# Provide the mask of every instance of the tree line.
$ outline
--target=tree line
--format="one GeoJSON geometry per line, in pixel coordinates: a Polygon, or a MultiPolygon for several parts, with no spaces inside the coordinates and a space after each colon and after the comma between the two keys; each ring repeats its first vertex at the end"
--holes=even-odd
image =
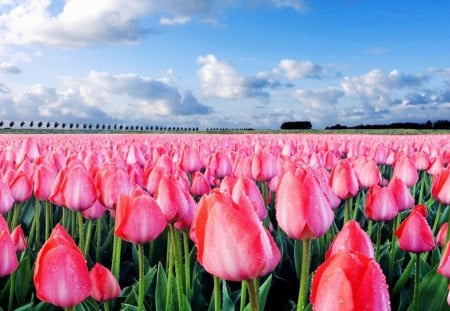
{"type": "Polygon", "coordinates": [[[409,122],[396,122],[388,124],[362,124],[354,126],[347,126],[339,124],[333,125],[334,126],[329,126],[325,128],[326,130],[347,129],[419,129],[423,130],[424,129],[446,130],[450,129],[450,120],[438,120],[433,122],[429,120],[423,123],[409,122]]]}

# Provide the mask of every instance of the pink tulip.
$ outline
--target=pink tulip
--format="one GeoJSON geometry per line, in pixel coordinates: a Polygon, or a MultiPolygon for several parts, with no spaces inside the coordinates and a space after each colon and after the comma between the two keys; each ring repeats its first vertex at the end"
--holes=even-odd
{"type": "Polygon", "coordinates": [[[438,273],[446,277],[446,278],[450,278],[450,241],[446,243],[446,245],[445,250],[442,256],[439,264],[437,269],[437,273],[438,273]]]}
{"type": "Polygon", "coordinates": [[[232,198],[235,203],[239,201],[239,197],[242,195],[247,195],[254,209],[260,220],[264,220],[267,216],[267,212],[264,200],[258,187],[254,181],[249,178],[244,176],[239,176],[236,180],[233,186],[231,194],[232,198]]]}
{"type": "Polygon", "coordinates": [[[370,239],[370,238],[365,231],[361,229],[359,223],[354,220],[350,220],[345,224],[335,237],[330,245],[328,250],[325,255],[325,260],[326,260],[336,254],[340,251],[345,250],[350,250],[357,251],[365,255],[370,258],[374,258],[374,248],[370,239]]]}
{"type": "Polygon", "coordinates": [[[8,185],[1,180],[0,181],[0,216],[5,214],[12,209],[13,206],[15,201],[10,189],[8,185]]]}
{"type": "Polygon", "coordinates": [[[414,198],[413,198],[411,193],[404,182],[399,178],[397,177],[393,177],[389,183],[388,188],[392,194],[396,203],[399,212],[404,211],[410,208],[414,205],[414,198]]]}
{"type": "Polygon", "coordinates": [[[23,231],[20,224],[11,232],[11,239],[15,247],[16,251],[17,252],[25,251],[28,246],[28,244],[23,231]]]}
{"type": "Polygon", "coordinates": [[[192,183],[190,188],[190,192],[195,196],[201,196],[204,194],[208,193],[211,189],[210,185],[209,184],[204,175],[200,172],[194,172],[192,176],[192,183]]]}
{"type": "Polygon", "coordinates": [[[166,224],[164,216],[155,200],[149,195],[136,186],[135,186],[129,195],[120,194],[116,209],[115,230],[114,232],[116,236],[133,243],[142,244],[149,242],[155,239],[164,231],[166,224]]]}
{"type": "Polygon", "coordinates": [[[339,160],[336,165],[333,169],[330,176],[330,185],[332,189],[338,197],[344,200],[356,196],[358,190],[358,181],[355,173],[348,160],[339,160]]]}
{"type": "Polygon", "coordinates": [[[374,160],[368,159],[357,159],[353,164],[353,168],[357,177],[361,189],[365,189],[369,188],[374,185],[381,184],[381,174],[377,165],[374,160]]]}
{"type": "Polygon", "coordinates": [[[172,223],[183,219],[188,212],[189,205],[185,195],[178,182],[173,175],[166,175],[161,178],[157,190],[155,194],[155,199],[162,211],[166,219],[167,223],[172,223]]]}
{"type": "Polygon", "coordinates": [[[446,243],[446,239],[448,228],[448,222],[446,222],[442,224],[439,230],[436,238],[436,242],[439,247],[441,247],[445,245],[446,243]]]}
{"type": "Polygon", "coordinates": [[[12,195],[14,198],[15,202],[19,202],[21,203],[25,202],[31,197],[32,193],[32,185],[30,181],[24,172],[17,172],[17,174],[11,181],[9,185],[12,195]]]}
{"type": "Polygon", "coordinates": [[[121,290],[118,282],[109,269],[98,263],[96,263],[89,273],[92,284],[92,288],[90,294],[93,299],[97,301],[107,301],[119,297],[121,293],[121,290]]]}
{"type": "Polygon", "coordinates": [[[311,173],[307,173],[303,178],[296,176],[293,173],[289,172],[282,177],[277,191],[276,204],[276,217],[279,225],[284,232],[291,238],[300,240],[309,239],[314,239],[323,235],[330,227],[333,221],[334,215],[328,202],[311,173]]]}
{"type": "Polygon", "coordinates": [[[9,231],[0,229],[0,277],[8,275],[14,272],[17,268],[19,263],[16,254],[16,248],[10,236],[9,231]]]}
{"type": "Polygon", "coordinates": [[[450,168],[445,168],[447,169],[443,169],[433,177],[433,179],[431,189],[431,194],[433,198],[444,204],[450,205],[450,168]]]}
{"type": "Polygon", "coordinates": [[[372,220],[379,221],[384,221],[389,220],[395,217],[399,213],[398,208],[396,202],[392,193],[387,187],[381,187],[377,185],[373,185],[369,190],[366,197],[365,204],[365,213],[367,217],[372,220]]]}
{"type": "Polygon", "coordinates": [[[426,207],[422,204],[414,207],[409,216],[403,221],[395,232],[395,234],[398,238],[398,243],[401,250],[416,253],[421,253],[433,250],[435,246],[434,238],[430,227],[426,219],[427,213],[426,207]]]}
{"type": "Polygon", "coordinates": [[[263,226],[248,200],[241,200],[238,204],[234,203],[228,194],[214,190],[209,194],[203,196],[199,202],[198,209],[194,219],[190,234],[197,247],[197,258],[199,263],[210,273],[222,279],[233,281],[240,281],[263,276],[272,271],[280,260],[280,253],[270,234],[263,226]]]}
{"type": "Polygon", "coordinates": [[[35,264],[33,279],[38,299],[62,307],[73,307],[81,302],[89,296],[92,286],[85,258],[65,229],[58,223],[53,230],[49,238],[38,252],[35,264]]]}
{"type": "Polygon", "coordinates": [[[397,177],[403,180],[407,186],[407,187],[411,187],[417,182],[418,178],[418,174],[415,166],[412,160],[408,157],[404,156],[399,160],[395,164],[393,173],[393,177],[397,177]]]}

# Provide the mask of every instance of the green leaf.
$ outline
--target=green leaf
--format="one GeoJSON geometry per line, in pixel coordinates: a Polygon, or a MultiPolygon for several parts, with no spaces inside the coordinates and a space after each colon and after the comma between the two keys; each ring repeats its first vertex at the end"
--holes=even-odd
{"type": "Polygon", "coordinates": [[[448,310],[447,299],[448,290],[447,287],[447,279],[436,272],[437,265],[423,278],[420,284],[419,309],[422,310],[431,310],[435,311],[444,310],[448,310]]]}
{"type": "Polygon", "coordinates": [[[161,263],[158,264],[157,275],[156,290],[155,294],[155,298],[156,310],[159,311],[165,311],[166,301],[167,281],[167,277],[163,267],[161,263]]]}
{"type": "Polygon", "coordinates": [[[259,292],[260,290],[259,301],[260,310],[264,310],[267,299],[268,293],[271,286],[272,279],[272,275],[269,275],[269,276],[260,287],[259,292]]]}
{"type": "Polygon", "coordinates": [[[414,260],[412,259],[410,259],[408,264],[400,276],[397,282],[394,287],[393,291],[394,295],[398,295],[401,290],[403,289],[409,278],[414,267],[414,260]]]}
{"type": "MultiPolygon", "coordinates": [[[[33,310],[33,303],[29,303],[27,304],[15,309],[15,311],[24,311],[33,310]]],[[[0,306],[0,311],[3,310],[0,306]]]]}
{"type": "Polygon", "coordinates": [[[29,291],[32,280],[31,264],[29,256],[25,255],[21,261],[18,268],[15,273],[16,273],[15,277],[16,279],[15,286],[14,291],[15,289],[15,295],[18,301],[19,305],[24,303],[27,295],[29,291]]]}
{"type": "Polygon", "coordinates": [[[226,281],[224,280],[222,280],[222,305],[221,310],[226,311],[233,311],[234,309],[234,305],[230,297],[230,293],[229,288],[226,281]]]}

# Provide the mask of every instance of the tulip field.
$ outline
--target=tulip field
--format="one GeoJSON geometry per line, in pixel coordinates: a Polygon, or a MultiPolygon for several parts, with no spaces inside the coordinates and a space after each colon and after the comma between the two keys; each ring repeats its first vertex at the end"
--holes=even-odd
{"type": "Polygon", "coordinates": [[[450,238],[450,135],[287,134],[20,134],[0,135],[0,310],[181,310],[186,311],[249,310],[449,310],[450,238]]]}

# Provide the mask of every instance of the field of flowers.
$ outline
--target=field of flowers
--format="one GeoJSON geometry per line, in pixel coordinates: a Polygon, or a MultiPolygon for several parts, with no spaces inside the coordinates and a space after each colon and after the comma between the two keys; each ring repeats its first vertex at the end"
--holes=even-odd
{"type": "Polygon", "coordinates": [[[450,249],[448,224],[450,220],[450,135],[240,134],[128,134],[68,134],[0,135],[0,310],[234,310],[449,310],[450,249]]]}

